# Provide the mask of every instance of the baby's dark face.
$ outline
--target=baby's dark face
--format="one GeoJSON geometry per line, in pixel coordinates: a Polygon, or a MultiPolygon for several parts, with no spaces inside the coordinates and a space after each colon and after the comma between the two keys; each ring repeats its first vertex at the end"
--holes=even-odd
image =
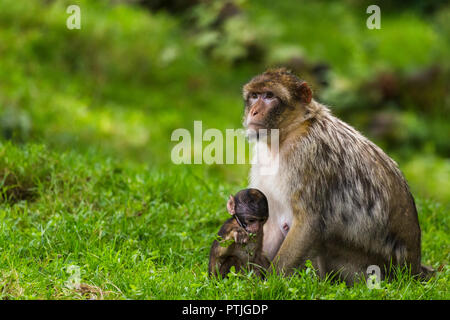
{"type": "Polygon", "coordinates": [[[231,214],[235,214],[235,217],[246,230],[247,232],[256,234],[262,230],[264,224],[267,220],[269,215],[268,204],[267,200],[264,194],[259,190],[250,188],[239,191],[235,196],[231,196],[227,206],[228,209],[231,214]]]}
{"type": "Polygon", "coordinates": [[[251,233],[256,234],[261,231],[264,225],[267,220],[268,216],[266,213],[260,214],[256,213],[240,212],[242,213],[237,212],[236,214],[243,227],[245,228],[247,232],[251,233]]]}

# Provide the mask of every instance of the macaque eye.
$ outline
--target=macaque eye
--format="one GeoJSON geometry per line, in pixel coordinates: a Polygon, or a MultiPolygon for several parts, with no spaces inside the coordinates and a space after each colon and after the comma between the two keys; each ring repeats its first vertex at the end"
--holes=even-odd
{"type": "Polygon", "coordinates": [[[257,93],[251,93],[251,98],[253,99],[257,99],[258,97],[257,93]]]}
{"type": "Polygon", "coordinates": [[[250,224],[252,224],[256,222],[256,219],[249,219],[246,221],[250,224]]]}
{"type": "Polygon", "coordinates": [[[267,92],[266,93],[266,98],[271,99],[275,96],[274,95],[273,92],[269,92],[271,91],[267,92]]]}

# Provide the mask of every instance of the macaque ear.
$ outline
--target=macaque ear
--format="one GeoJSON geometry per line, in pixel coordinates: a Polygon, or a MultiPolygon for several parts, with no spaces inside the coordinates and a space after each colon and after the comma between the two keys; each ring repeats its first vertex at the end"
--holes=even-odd
{"type": "Polygon", "coordinates": [[[306,82],[303,82],[299,87],[297,92],[300,98],[301,102],[308,104],[311,102],[312,98],[312,92],[309,86],[306,82]]]}
{"type": "Polygon", "coordinates": [[[235,214],[235,201],[233,196],[231,194],[227,203],[227,209],[230,214],[233,215],[235,214]]]}

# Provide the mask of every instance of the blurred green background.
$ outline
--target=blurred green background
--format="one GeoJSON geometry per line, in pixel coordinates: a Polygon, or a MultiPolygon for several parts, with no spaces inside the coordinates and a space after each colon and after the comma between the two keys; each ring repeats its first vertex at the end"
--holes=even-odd
{"type": "Polygon", "coordinates": [[[448,298],[449,267],[443,267],[449,259],[450,151],[450,123],[450,7],[447,1],[358,1],[138,0],[0,0],[0,298],[53,298],[175,298],[314,299],[318,298],[435,299],[448,298]],[[174,165],[170,159],[172,147],[171,134],[176,128],[185,128],[192,132],[194,119],[203,121],[203,128],[239,129],[243,115],[242,86],[254,75],[274,66],[287,66],[312,86],[315,99],[330,106],[332,112],[366,135],[396,160],[407,178],[417,202],[423,237],[423,262],[444,271],[432,282],[424,285],[401,280],[378,291],[365,288],[348,290],[343,286],[330,286],[305,275],[287,280],[271,278],[266,282],[241,281],[215,282],[206,277],[209,247],[219,227],[226,217],[225,202],[228,195],[247,185],[248,165],[174,165]],[[64,284],[71,264],[80,265],[85,286],[74,292],[64,284]],[[381,30],[368,30],[366,7],[377,3],[381,8],[381,30]],[[81,29],[68,30],[66,8],[74,3],[81,8],[81,29]]]}
{"type": "MultiPolygon", "coordinates": [[[[450,200],[449,164],[450,142],[449,105],[450,9],[446,1],[411,1],[407,3],[384,1],[381,5],[381,30],[369,30],[366,26],[366,9],[371,1],[231,1],[169,0],[37,1],[1,0],[0,5],[0,138],[18,144],[40,142],[55,150],[75,149],[83,152],[89,149],[128,161],[148,163],[159,168],[170,168],[171,132],[178,127],[192,130],[194,120],[203,120],[203,128],[240,128],[242,112],[241,86],[254,75],[271,66],[286,66],[311,83],[316,99],[331,106],[332,111],[373,140],[399,163],[415,193],[445,202],[450,200]],[[66,7],[75,3],[81,7],[81,29],[68,30],[66,7]]],[[[202,174],[213,174],[232,182],[240,181],[248,168],[232,166],[209,166],[202,169],[202,174]]]]}

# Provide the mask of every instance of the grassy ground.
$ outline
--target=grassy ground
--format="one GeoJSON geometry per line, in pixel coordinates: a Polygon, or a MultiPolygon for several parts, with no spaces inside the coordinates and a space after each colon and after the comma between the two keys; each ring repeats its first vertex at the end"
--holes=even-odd
{"type": "MultiPolygon", "coordinates": [[[[171,132],[177,128],[193,129],[193,120],[203,120],[203,128],[239,128],[242,112],[240,86],[262,68],[250,64],[234,68],[229,64],[212,62],[204,57],[177,19],[164,13],[151,14],[139,8],[120,6],[111,7],[106,1],[79,1],[84,19],[81,31],[68,31],[65,25],[67,1],[33,1],[5,0],[0,3],[0,183],[0,299],[62,299],[85,298],[128,299],[449,299],[450,270],[447,264],[450,256],[449,235],[450,161],[433,153],[433,146],[425,150],[414,150],[414,156],[404,159],[393,154],[407,177],[416,198],[422,230],[423,262],[436,268],[445,265],[431,281],[422,284],[401,271],[395,281],[381,284],[381,289],[369,290],[363,282],[350,289],[343,284],[317,280],[311,267],[290,278],[271,276],[264,282],[249,275],[237,275],[223,281],[209,280],[206,275],[209,249],[218,229],[227,216],[225,205],[227,196],[246,186],[248,166],[175,166],[170,162],[171,132]],[[67,281],[74,279],[73,266],[79,268],[82,287],[75,288],[67,281]]],[[[401,68],[430,61],[429,48],[441,48],[442,36],[419,18],[406,14],[398,18],[387,18],[385,26],[392,36],[374,41],[388,41],[365,56],[363,37],[369,42],[367,31],[356,28],[360,19],[336,3],[330,6],[322,4],[297,7],[309,18],[301,32],[301,38],[312,37],[305,50],[315,57],[329,61],[337,71],[350,70],[350,78],[371,69],[373,62],[391,64],[401,68]],[[336,32],[331,50],[325,50],[319,39],[332,28],[328,23],[345,14],[345,22],[338,27],[351,33],[336,32]],[[398,37],[411,53],[404,60],[398,50],[385,51],[397,43],[398,37]],[[306,27],[315,20],[325,22],[315,31],[306,27]],[[408,37],[395,32],[408,25],[408,37]],[[414,46],[425,42],[428,46],[414,46]]],[[[293,18],[277,29],[275,47],[281,48],[283,43],[295,40],[293,18]]],[[[248,13],[256,23],[262,17],[278,23],[283,22],[263,5],[255,5],[248,13]]],[[[289,6],[280,5],[277,12],[289,15],[289,6]]]]}
{"type": "MultiPolygon", "coordinates": [[[[0,231],[0,295],[4,298],[37,298],[50,299],[91,297],[96,298],[159,299],[370,299],[447,299],[450,270],[447,266],[428,283],[419,283],[403,272],[394,283],[381,283],[381,289],[369,290],[364,283],[348,289],[344,285],[317,280],[312,269],[308,269],[291,278],[285,279],[271,275],[265,282],[248,275],[232,277],[224,281],[209,280],[206,273],[209,249],[219,226],[228,217],[224,207],[226,196],[236,188],[213,178],[206,180],[186,167],[175,167],[168,171],[155,170],[140,166],[124,166],[118,161],[91,153],[81,155],[75,152],[55,153],[35,144],[18,147],[3,143],[0,148],[3,183],[10,186],[3,189],[0,211],[1,226],[0,231]],[[71,264],[79,267],[82,286],[79,290],[68,288],[71,264]]],[[[423,234],[423,262],[436,267],[448,259],[448,211],[435,202],[418,199],[419,216],[423,234]]]]}

